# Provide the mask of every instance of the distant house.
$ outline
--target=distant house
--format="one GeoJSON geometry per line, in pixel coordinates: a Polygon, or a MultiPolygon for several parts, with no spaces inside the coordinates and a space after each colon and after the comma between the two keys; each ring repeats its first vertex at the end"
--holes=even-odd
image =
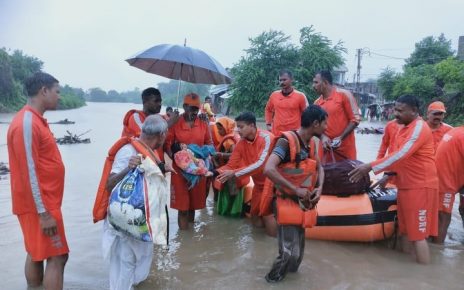
{"type": "Polygon", "coordinates": [[[360,106],[364,104],[364,105],[368,105],[374,103],[380,103],[381,101],[381,97],[382,97],[377,84],[374,80],[374,82],[360,82],[359,85],[358,89],[356,89],[356,83],[347,83],[345,84],[345,88],[353,92],[358,101],[360,106]]]}
{"type": "Polygon", "coordinates": [[[230,109],[227,100],[232,95],[228,94],[229,89],[229,85],[225,84],[223,84],[221,85],[212,86],[209,92],[209,95],[212,99],[213,109],[216,114],[228,115],[230,109]]]}
{"type": "Polygon", "coordinates": [[[344,65],[340,65],[342,66],[337,67],[332,70],[333,83],[337,85],[344,86],[345,86],[345,81],[346,77],[345,76],[348,71],[347,67],[344,65]]]}

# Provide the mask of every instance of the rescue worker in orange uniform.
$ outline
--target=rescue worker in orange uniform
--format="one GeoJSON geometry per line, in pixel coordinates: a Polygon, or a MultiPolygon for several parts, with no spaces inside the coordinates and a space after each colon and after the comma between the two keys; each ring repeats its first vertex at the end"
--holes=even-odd
{"type": "Polygon", "coordinates": [[[276,136],[279,136],[281,132],[285,131],[298,129],[300,125],[301,114],[308,105],[308,101],[305,95],[295,89],[292,84],[293,80],[293,74],[287,70],[282,70],[279,74],[279,83],[282,90],[275,91],[271,94],[265,108],[265,119],[268,130],[276,136]]]}
{"type": "Polygon", "coordinates": [[[439,145],[436,154],[436,164],[439,181],[439,220],[438,237],[434,239],[434,242],[439,243],[443,243],[446,237],[447,231],[451,220],[451,216],[456,192],[463,191],[464,183],[464,127],[460,126],[449,131],[444,135],[442,140],[439,145]]]}
{"type": "MultiPolygon", "coordinates": [[[[141,133],[141,129],[144,121],[147,116],[154,114],[159,114],[161,109],[162,100],[160,91],[157,88],[149,87],[142,92],[143,111],[133,109],[128,111],[125,116],[123,122],[123,130],[121,136],[124,137],[139,137],[141,133]]],[[[168,127],[170,127],[177,122],[179,115],[177,111],[172,112],[174,113],[163,115],[162,116],[168,123],[168,127]]],[[[160,159],[164,162],[164,151],[162,147],[156,149],[160,159]]]]}
{"type": "Polygon", "coordinates": [[[434,142],[434,146],[435,152],[440,142],[445,134],[453,128],[453,127],[443,122],[444,116],[445,118],[446,110],[444,105],[441,101],[437,101],[432,103],[428,106],[426,122],[432,131],[434,142]]]}
{"type": "Polygon", "coordinates": [[[386,156],[386,155],[391,153],[394,145],[395,143],[395,138],[398,131],[401,126],[396,120],[390,120],[386,125],[384,129],[384,134],[382,138],[381,145],[378,151],[378,154],[376,159],[380,159],[386,156]]]}
{"type": "Polygon", "coordinates": [[[149,87],[143,91],[141,96],[143,105],[143,110],[131,110],[127,112],[124,118],[122,136],[133,137],[131,136],[139,137],[141,132],[142,125],[145,119],[148,115],[160,113],[162,100],[160,91],[157,88],[149,87]]]}
{"type": "MultiPolygon", "coordinates": [[[[172,160],[173,156],[171,149],[172,144],[176,142],[187,144],[195,144],[199,146],[212,145],[209,129],[209,125],[207,121],[201,120],[198,116],[200,105],[200,97],[194,93],[190,93],[185,96],[183,102],[184,113],[180,116],[178,120],[169,130],[168,136],[166,140],[166,152],[172,160]]],[[[180,174],[181,170],[174,162],[173,167],[178,174],[171,175],[171,208],[178,210],[178,219],[179,229],[185,230],[189,227],[188,222],[194,222],[195,210],[204,208],[206,204],[206,177],[202,176],[197,184],[192,189],[188,190],[187,180],[180,174]]]]}
{"type": "Polygon", "coordinates": [[[331,72],[323,70],[316,74],[313,80],[313,88],[320,97],[313,103],[320,106],[328,113],[327,130],[322,136],[322,145],[325,150],[323,161],[327,160],[331,155],[329,150],[334,150],[336,160],[350,159],[355,161],[357,156],[356,149],[354,129],[358,126],[361,120],[359,109],[356,100],[350,92],[337,87],[333,85],[331,72]]]}
{"type": "Polygon", "coordinates": [[[252,193],[251,208],[250,212],[253,225],[257,227],[265,227],[267,234],[272,236],[276,236],[276,224],[274,216],[260,216],[259,211],[261,196],[263,190],[265,179],[263,172],[264,166],[274,144],[274,136],[267,131],[261,130],[256,127],[256,119],[254,114],[250,112],[244,112],[235,118],[238,133],[242,139],[235,145],[234,150],[227,163],[227,164],[217,169],[215,173],[218,181],[224,184],[228,181],[242,180],[251,176],[254,183],[254,187],[252,193]]]}
{"type": "Polygon", "coordinates": [[[403,95],[396,100],[395,107],[395,116],[398,123],[405,125],[398,132],[393,150],[386,157],[367,164],[360,165],[349,173],[350,179],[357,182],[362,176],[372,170],[375,174],[385,171],[396,172],[395,181],[398,190],[397,205],[399,232],[402,238],[402,250],[415,256],[417,262],[425,264],[430,263],[430,255],[426,237],[437,235],[438,211],[438,180],[434,157],[434,147],[431,130],[419,115],[419,100],[413,95],[403,95]]]}
{"type": "MultiPolygon", "coordinates": [[[[305,222],[303,217],[300,221],[293,221],[294,217],[308,215],[308,210],[316,205],[321,195],[324,178],[324,172],[316,154],[312,154],[309,145],[313,136],[320,137],[326,129],[327,113],[320,107],[316,105],[311,105],[303,111],[301,118],[301,127],[296,131],[284,132],[277,142],[265,166],[264,173],[272,181],[274,194],[276,199],[274,210],[277,216],[279,254],[274,263],[271,270],[264,278],[269,282],[278,282],[285,278],[287,272],[296,272],[303,258],[305,245],[305,222]],[[288,173],[288,169],[294,169],[299,168],[302,172],[294,174],[288,173]],[[309,206],[303,211],[298,203],[309,206]]],[[[271,206],[262,204],[264,208],[271,206]]]]}
{"type": "Polygon", "coordinates": [[[25,248],[27,253],[25,265],[25,275],[28,287],[38,287],[43,284],[46,289],[62,289],[64,270],[69,251],[65,235],[61,206],[63,197],[65,169],[53,135],[50,130],[47,121],[42,115],[47,111],[56,109],[58,104],[60,89],[58,81],[51,75],[41,72],[37,72],[25,81],[25,86],[28,96],[27,103],[14,117],[8,130],[7,139],[8,151],[11,174],[11,187],[13,214],[17,215],[23,235],[25,248]],[[46,261],[46,266],[44,272],[44,261],[46,261]]]}

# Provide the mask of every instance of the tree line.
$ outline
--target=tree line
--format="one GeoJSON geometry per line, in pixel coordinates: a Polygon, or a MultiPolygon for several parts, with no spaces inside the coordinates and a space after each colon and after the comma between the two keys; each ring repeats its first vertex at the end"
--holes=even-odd
{"type": "Polygon", "coordinates": [[[458,59],[455,52],[451,46],[451,42],[442,34],[437,37],[429,36],[424,38],[415,44],[415,48],[410,57],[406,59],[402,72],[396,72],[389,67],[385,68],[380,75],[378,82],[379,87],[383,95],[386,100],[394,100],[399,96],[405,94],[414,94],[420,98],[422,110],[425,113],[428,104],[437,100],[443,101],[447,107],[447,117],[445,121],[454,125],[462,125],[464,121],[464,61],[458,59]]]}
{"type": "Polygon", "coordinates": [[[331,71],[335,68],[344,64],[343,54],[347,52],[341,40],[334,44],[330,39],[315,30],[312,26],[300,28],[299,44],[295,44],[290,41],[290,37],[281,31],[272,30],[266,31],[255,37],[249,38],[250,47],[245,50],[246,54],[230,69],[234,81],[231,86],[231,97],[229,102],[235,112],[241,111],[245,108],[260,116],[264,116],[264,108],[271,93],[279,88],[278,77],[280,69],[288,69],[294,73],[294,86],[306,95],[310,101],[314,101],[317,97],[312,88],[312,80],[316,72],[323,69],[331,71]]]}
{"type": "MultiPolygon", "coordinates": [[[[23,84],[26,79],[35,73],[42,70],[43,66],[43,62],[39,59],[35,57],[26,55],[21,50],[14,50],[11,54],[4,48],[0,48],[0,112],[11,112],[16,111],[23,107],[27,100],[26,93],[23,84]]],[[[68,109],[80,107],[85,105],[84,93],[83,89],[70,87],[68,84],[63,86],[60,86],[61,98],[59,102],[58,109],[68,109]]]]}
{"type": "MultiPolygon", "coordinates": [[[[111,102],[134,103],[138,104],[142,103],[141,96],[143,89],[135,87],[133,90],[120,92],[113,90],[106,91],[100,88],[93,88],[89,89],[85,96],[87,101],[96,102],[111,102]]],[[[163,105],[168,106],[176,106],[179,82],[175,80],[170,80],[166,82],[159,83],[153,86],[160,90],[163,101],[163,105]]],[[[182,81],[178,101],[181,107],[183,96],[190,92],[194,92],[201,96],[202,98],[209,94],[210,85],[186,83],[182,81]]]]}

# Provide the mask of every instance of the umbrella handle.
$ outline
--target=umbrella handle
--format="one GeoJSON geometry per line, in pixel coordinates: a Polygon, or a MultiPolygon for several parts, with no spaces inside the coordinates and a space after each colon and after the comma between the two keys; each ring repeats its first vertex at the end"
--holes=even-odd
{"type": "Polygon", "coordinates": [[[181,63],[180,72],[178,86],[177,94],[176,103],[176,107],[179,108],[179,99],[181,84],[182,80],[181,79],[182,75],[183,63],[181,63]]]}

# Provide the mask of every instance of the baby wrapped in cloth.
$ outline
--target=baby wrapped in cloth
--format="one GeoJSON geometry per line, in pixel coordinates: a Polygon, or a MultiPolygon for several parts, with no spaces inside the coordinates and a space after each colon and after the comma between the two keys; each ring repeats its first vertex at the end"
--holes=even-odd
{"type": "Polygon", "coordinates": [[[174,157],[174,161],[178,167],[182,170],[182,174],[187,181],[188,182],[189,190],[195,186],[200,180],[200,176],[204,176],[208,177],[213,175],[212,171],[212,164],[210,156],[216,153],[214,146],[211,145],[199,146],[195,144],[191,144],[187,145],[183,143],[174,143],[171,148],[174,157]]]}

